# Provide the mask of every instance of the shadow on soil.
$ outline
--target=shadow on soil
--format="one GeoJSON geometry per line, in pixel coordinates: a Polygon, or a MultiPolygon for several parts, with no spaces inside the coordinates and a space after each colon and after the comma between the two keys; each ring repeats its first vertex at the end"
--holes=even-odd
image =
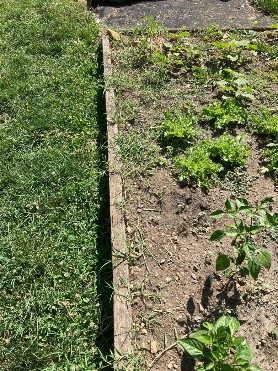
{"type": "Polygon", "coordinates": [[[98,273],[97,289],[100,305],[100,323],[99,334],[96,343],[101,355],[98,361],[101,363],[102,369],[109,370],[113,370],[113,367],[107,363],[103,365],[101,358],[112,361],[111,356],[113,353],[113,296],[112,283],[113,279],[112,275],[111,254],[110,214],[109,211],[109,183],[107,163],[107,136],[105,102],[102,57],[102,51],[100,47],[98,58],[98,64],[99,88],[97,98],[97,115],[99,134],[97,140],[99,151],[100,180],[99,181],[99,210],[98,221],[97,242],[98,260],[97,275],[98,273]]]}

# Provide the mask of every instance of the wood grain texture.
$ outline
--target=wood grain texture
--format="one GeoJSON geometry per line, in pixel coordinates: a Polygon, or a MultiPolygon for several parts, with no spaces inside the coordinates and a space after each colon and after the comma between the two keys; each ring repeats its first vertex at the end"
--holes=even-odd
{"type": "MultiPolygon", "coordinates": [[[[123,186],[121,174],[121,161],[118,155],[116,145],[116,140],[118,132],[118,126],[113,120],[115,112],[115,94],[113,88],[109,87],[105,90],[107,123],[108,151],[109,173],[110,205],[111,230],[112,248],[113,283],[114,289],[113,308],[114,306],[114,345],[116,361],[121,355],[132,353],[131,331],[132,321],[132,317],[130,301],[129,271],[127,259],[127,248],[124,216],[122,211],[123,201],[123,186]]],[[[102,31],[103,60],[104,72],[104,77],[106,81],[112,71],[109,38],[106,31],[102,31]]],[[[119,370],[124,366],[122,362],[115,362],[115,369],[119,370]]]]}

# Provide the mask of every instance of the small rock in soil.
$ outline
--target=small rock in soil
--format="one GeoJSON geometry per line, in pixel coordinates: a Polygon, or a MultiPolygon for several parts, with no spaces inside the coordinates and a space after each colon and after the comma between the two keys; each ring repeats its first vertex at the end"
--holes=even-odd
{"type": "Polygon", "coordinates": [[[166,283],[170,283],[172,280],[172,278],[170,277],[166,277],[165,280],[166,283]]]}
{"type": "Polygon", "coordinates": [[[150,346],[150,350],[152,354],[156,354],[158,351],[158,345],[157,341],[153,340],[155,341],[151,341],[150,346]]]}
{"type": "Polygon", "coordinates": [[[197,279],[197,276],[193,273],[191,273],[191,277],[195,280],[197,279]]]}
{"type": "Polygon", "coordinates": [[[173,366],[174,362],[172,361],[170,361],[167,366],[167,368],[171,370],[172,368],[173,370],[173,366]]]}

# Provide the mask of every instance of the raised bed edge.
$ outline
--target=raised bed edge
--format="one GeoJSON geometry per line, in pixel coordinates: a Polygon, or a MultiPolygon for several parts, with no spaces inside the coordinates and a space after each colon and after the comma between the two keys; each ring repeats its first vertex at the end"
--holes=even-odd
{"type": "MultiPolygon", "coordinates": [[[[116,139],[118,132],[118,126],[113,120],[115,112],[115,93],[113,88],[107,87],[105,91],[107,127],[108,151],[109,179],[110,210],[111,230],[112,257],[113,285],[114,339],[115,370],[124,368],[124,362],[121,357],[132,352],[131,332],[132,324],[132,317],[130,296],[129,275],[129,270],[127,258],[127,247],[124,215],[122,209],[124,199],[123,194],[123,186],[121,174],[121,161],[118,155],[116,147],[116,139]]],[[[106,81],[111,74],[112,68],[109,36],[105,30],[102,30],[103,65],[104,71],[104,80],[106,81]]]]}

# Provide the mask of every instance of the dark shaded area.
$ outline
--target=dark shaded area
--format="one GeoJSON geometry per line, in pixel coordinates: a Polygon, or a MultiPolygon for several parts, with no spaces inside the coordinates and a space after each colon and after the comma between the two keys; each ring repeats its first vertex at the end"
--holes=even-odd
{"type": "MultiPolygon", "coordinates": [[[[110,219],[109,196],[109,178],[107,164],[108,159],[107,138],[107,129],[105,99],[104,90],[103,67],[103,59],[102,48],[100,47],[98,55],[98,75],[99,79],[97,101],[97,118],[99,133],[97,140],[99,151],[99,164],[101,176],[99,182],[99,188],[100,202],[99,207],[97,239],[98,263],[97,271],[98,275],[97,288],[100,305],[100,323],[99,334],[96,341],[96,345],[100,351],[103,357],[109,359],[113,348],[113,283],[111,247],[110,219]]],[[[107,365],[106,370],[113,370],[113,366],[107,365]]]]}
{"type": "Polygon", "coordinates": [[[192,316],[194,315],[196,309],[194,301],[192,297],[191,296],[188,300],[186,308],[187,308],[187,312],[192,316]]]}
{"type": "Polygon", "coordinates": [[[221,28],[265,28],[276,22],[275,20],[268,17],[253,8],[247,0],[231,0],[227,1],[215,0],[167,0],[145,1],[131,1],[120,4],[100,0],[92,4],[94,10],[104,23],[117,28],[129,28],[145,24],[143,18],[147,16],[153,17],[161,24],[167,28],[174,29],[186,28],[191,29],[202,29],[212,24],[218,25],[221,28]]]}
{"type": "Polygon", "coordinates": [[[204,309],[207,309],[209,305],[209,300],[213,293],[212,286],[213,279],[211,275],[210,275],[206,278],[202,291],[201,303],[204,309]]]}
{"type": "Polygon", "coordinates": [[[180,370],[183,371],[194,371],[196,363],[194,359],[185,352],[184,352],[182,356],[180,370]]]}

